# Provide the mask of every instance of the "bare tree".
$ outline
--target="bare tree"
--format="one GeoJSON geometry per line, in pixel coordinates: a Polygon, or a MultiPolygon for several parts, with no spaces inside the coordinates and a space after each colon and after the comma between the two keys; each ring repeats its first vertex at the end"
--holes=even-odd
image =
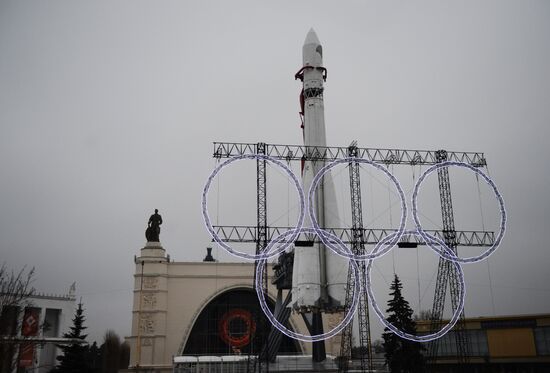
{"type": "Polygon", "coordinates": [[[15,355],[17,351],[17,345],[11,341],[9,337],[16,336],[19,328],[20,314],[25,308],[30,305],[30,298],[34,295],[35,291],[33,285],[35,269],[33,268],[27,271],[25,266],[18,273],[8,269],[4,262],[0,268],[0,372],[10,372],[14,369],[16,362],[15,355]]]}
{"type": "Polygon", "coordinates": [[[119,336],[112,330],[107,330],[104,337],[104,342],[101,347],[102,363],[102,373],[117,373],[119,364],[120,344],[121,344],[119,336]]]}
{"type": "Polygon", "coordinates": [[[130,359],[130,346],[125,340],[120,346],[119,364],[119,368],[122,369],[127,369],[129,365],[130,359]]]}
{"type": "Polygon", "coordinates": [[[126,342],[122,342],[117,334],[112,330],[107,330],[104,337],[104,342],[101,346],[102,369],[101,373],[116,373],[120,369],[126,369],[129,364],[129,346],[126,342]]]}
{"type": "Polygon", "coordinates": [[[28,298],[34,295],[35,290],[32,284],[34,280],[35,269],[33,268],[26,272],[26,267],[23,267],[18,273],[8,270],[6,263],[3,263],[0,269],[0,309],[4,310],[4,307],[20,307],[24,305],[28,302],[28,298]]]}

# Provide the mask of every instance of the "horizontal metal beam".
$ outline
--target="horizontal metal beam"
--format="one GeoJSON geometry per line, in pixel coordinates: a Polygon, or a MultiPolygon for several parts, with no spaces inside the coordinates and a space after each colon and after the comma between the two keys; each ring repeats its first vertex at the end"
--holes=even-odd
{"type": "MultiPolygon", "coordinates": [[[[223,242],[230,242],[253,243],[257,242],[258,236],[256,226],[213,226],[214,230],[223,242]]],[[[459,246],[470,247],[485,247],[492,246],[495,240],[495,234],[491,231],[456,231],[456,241],[459,246]]],[[[394,229],[363,229],[364,244],[378,244],[383,238],[396,231],[394,229]]],[[[331,233],[347,244],[351,243],[353,237],[352,230],[348,228],[325,228],[325,230],[331,233]]],[[[268,242],[291,229],[293,227],[267,227],[267,236],[268,242]]],[[[403,235],[400,241],[402,243],[415,243],[420,246],[425,244],[419,236],[415,235],[403,235]]],[[[444,241],[444,231],[438,230],[426,230],[426,232],[444,241]]],[[[318,241],[317,235],[309,234],[304,234],[300,239],[309,241],[313,240],[318,241]]]]}
{"type": "MultiPolygon", "coordinates": [[[[348,157],[348,147],[308,147],[300,145],[287,145],[265,144],[265,154],[274,158],[287,161],[298,161],[303,159],[314,160],[327,160],[329,161],[348,157]]],[[[366,148],[357,148],[358,152],[357,157],[379,163],[389,164],[414,165],[433,165],[439,162],[436,157],[436,151],[423,150],[386,149],[366,148]]],[[[249,154],[258,154],[257,149],[258,144],[250,143],[236,143],[214,142],[214,148],[213,157],[218,159],[223,158],[228,158],[240,155],[249,154]]],[[[486,160],[483,153],[477,152],[459,152],[447,151],[447,160],[467,163],[477,167],[481,167],[486,166],[486,160]]]]}

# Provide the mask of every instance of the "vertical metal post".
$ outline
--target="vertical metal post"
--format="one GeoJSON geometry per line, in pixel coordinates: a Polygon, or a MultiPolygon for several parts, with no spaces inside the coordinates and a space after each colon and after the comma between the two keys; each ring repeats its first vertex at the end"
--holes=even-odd
{"type": "MultiPolygon", "coordinates": [[[[431,327],[432,332],[440,329],[444,309],[447,284],[449,284],[452,309],[456,310],[458,306],[458,299],[460,291],[460,286],[456,270],[452,263],[444,258],[440,257],[433,305],[431,327]]],[[[456,254],[457,252],[457,240],[455,228],[451,194],[449,173],[447,168],[441,168],[437,170],[438,177],[443,228],[443,235],[445,244],[456,254]]],[[[464,369],[464,364],[467,363],[469,354],[469,346],[465,326],[463,310],[459,319],[454,328],[457,350],[457,357],[462,369],[464,369]]],[[[434,367],[436,362],[438,353],[438,339],[430,343],[428,358],[434,367]]],[[[448,160],[446,150],[438,150],[436,153],[436,158],[439,163],[448,160]]]]}
{"type": "MultiPolygon", "coordinates": [[[[256,254],[262,253],[267,245],[267,210],[266,187],[266,161],[258,159],[257,161],[257,227],[256,254]]],[[[268,371],[268,358],[267,353],[265,359],[261,359],[261,349],[259,345],[256,354],[251,348],[250,355],[257,355],[253,362],[249,359],[248,372],[256,372],[268,371]],[[258,369],[256,371],[256,361],[258,369]]],[[[268,282],[267,261],[265,261],[264,274],[262,284],[262,290],[267,300],[268,296],[267,290],[268,282]]],[[[264,143],[257,143],[256,150],[256,154],[267,154],[267,145],[264,143]]],[[[265,330],[264,325],[264,318],[261,313],[258,317],[258,322],[260,326],[260,330],[265,330]]],[[[254,289],[256,286],[256,272],[258,261],[256,261],[254,271],[254,289]]],[[[263,342],[265,345],[267,337],[263,342]]]]}
{"type": "MultiPolygon", "coordinates": [[[[364,233],[362,218],[362,207],[360,183],[360,168],[358,162],[350,162],[349,166],[352,220],[352,251],[357,255],[361,255],[365,254],[364,233]]],[[[367,293],[364,290],[360,295],[357,314],[359,332],[360,362],[362,371],[373,371],[368,303],[367,293]]],[[[347,372],[348,368],[348,361],[351,356],[353,323],[351,323],[342,331],[341,348],[340,355],[342,359],[339,369],[340,372],[347,372]]],[[[348,278],[346,296],[345,312],[348,312],[353,298],[354,279],[351,266],[348,271],[348,278]]],[[[360,271],[360,278],[365,286],[366,267],[365,262],[361,260],[358,264],[360,271]]],[[[348,149],[348,156],[353,157],[357,157],[358,151],[356,144],[351,144],[348,149]]]]}
{"type": "MultiPolygon", "coordinates": [[[[261,253],[267,245],[267,201],[266,178],[266,160],[257,160],[257,231],[256,254],[261,253]]],[[[265,275],[263,277],[262,289],[267,297],[268,272],[267,274],[267,262],[266,260],[264,271],[265,275]]],[[[267,145],[264,143],[257,143],[257,154],[267,154],[267,145]]]]}

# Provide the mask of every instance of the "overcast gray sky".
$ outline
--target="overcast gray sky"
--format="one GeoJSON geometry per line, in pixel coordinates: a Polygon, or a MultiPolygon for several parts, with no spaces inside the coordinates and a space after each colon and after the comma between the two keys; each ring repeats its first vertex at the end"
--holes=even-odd
{"type": "MultiPolygon", "coordinates": [[[[292,76],[301,66],[301,47],[308,29],[314,27],[322,43],[328,76],[324,95],[328,144],[343,147],[355,139],[364,147],[485,151],[491,174],[505,198],[509,215],[508,231],[500,250],[486,262],[465,268],[469,282],[466,315],[471,316],[550,312],[550,258],[546,237],[550,218],[549,177],[550,61],[550,3],[546,1],[425,1],[414,2],[244,1],[0,1],[0,260],[13,267],[36,266],[38,290],[57,293],[65,292],[74,280],[86,306],[90,336],[98,340],[109,327],[128,336],[131,316],[133,257],[145,243],[144,230],[151,211],[157,207],[165,220],[160,240],[176,261],[201,261],[210,242],[200,216],[200,196],[205,180],[215,164],[211,157],[213,141],[256,142],[300,144],[298,95],[301,88],[292,76]]],[[[435,265],[419,276],[415,268],[396,267],[414,297],[418,278],[427,283],[435,270],[435,265]]],[[[387,294],[387,283],[377,285],[377,294],[387,294]]],[[[427,295],[420,306],[429,309],[432,295],[427,295]]]]}

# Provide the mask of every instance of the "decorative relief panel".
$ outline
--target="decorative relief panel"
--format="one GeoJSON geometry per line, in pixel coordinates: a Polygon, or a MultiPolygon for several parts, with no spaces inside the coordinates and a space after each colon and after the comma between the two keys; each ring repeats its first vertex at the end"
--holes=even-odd
{"type": "Polygon", "coordinates": [[[152,309],[155,308],[157,301],[156,294],[147,294],[147,293],[143,295],[143,307],[148,309],[152,309]]]}
{"type": "Polygon", "coordinates": [[[143,280],[143,288],[146,289],[157,289],[158,287],[158,278],[154,277],[144,277],[143,280]]]}
{"type": "Polygon", "coordinates": [[[144,346],[152,346],[153,344],[153,338],[142,338],[141,341],[141,345],[144,346]]]}
{"type": "Polygon", "coordinates": [[[144,314],[142,315],[141,316],[140,323],[140,327],[141,333],[146,334],[154,334],[155,330],[155,324],[154,319],[152,314],[144,314]]]}

